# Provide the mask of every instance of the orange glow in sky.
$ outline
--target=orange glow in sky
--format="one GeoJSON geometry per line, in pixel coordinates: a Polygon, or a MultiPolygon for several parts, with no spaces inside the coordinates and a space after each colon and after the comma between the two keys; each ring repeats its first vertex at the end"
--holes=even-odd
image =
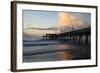
{"type": "Polygon", "coordinates": [[[70,14],[66,12],[67,13],[63,12],[59,12],[59,24],[62,26],[68,26],[68,27],[73,23],[73,19],[71,15],[70,14]]]}

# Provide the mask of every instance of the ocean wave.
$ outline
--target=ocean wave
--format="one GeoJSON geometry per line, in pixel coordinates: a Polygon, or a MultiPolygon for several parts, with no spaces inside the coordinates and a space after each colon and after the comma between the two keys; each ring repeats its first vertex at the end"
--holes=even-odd
{"type": "Polygon", "coordinates": [[[31,46],[29,47],[34,46],[39,46],[48,45],[59,44],[61,42],[53,41],[46,41],[40,40],[42,41],[31,41],[23,42],[23,46],[27,47],[31,46]]]}

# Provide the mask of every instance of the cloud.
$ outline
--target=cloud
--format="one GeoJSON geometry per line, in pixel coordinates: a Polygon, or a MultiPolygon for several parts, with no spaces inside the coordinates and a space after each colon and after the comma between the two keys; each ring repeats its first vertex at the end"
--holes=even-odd
{"type": "Polygon", "coordinates": [[[44,34],[51,33],[55,33],[56,28],[41,28],[37,27],[39,28],[35,27],[28,27],[24,28],[24,34],[26,34],[30,36],[43,36],[44,34]]]}
{"type": "Polygon", "coordinates": [[[29,27],[25,29],[29,29],[38,30],[57,30],[57,28],[49,27],[51,28],[43,28],[31,27],[29,27]]]}
{"type": "Polygon", "coordinates": [[[59,29],[64,32],[67,31],[71,31],[72,30],[72,26],[76,29],[84,28],[89,26],[89,24],[85,21],[84,21],[79,17],[82,15],[75,16],[70,13],[66,12],[60,12],[58,13],[59,19],[59,29]]]}
{"type": "Polygon", "coordinates": [[[59,14],[59,24],[62,26],[70,26],[72,24],[73,20],[70,14],[66,12],[67,13],[63,12],[59,12],[58,16],[59,14]]]}

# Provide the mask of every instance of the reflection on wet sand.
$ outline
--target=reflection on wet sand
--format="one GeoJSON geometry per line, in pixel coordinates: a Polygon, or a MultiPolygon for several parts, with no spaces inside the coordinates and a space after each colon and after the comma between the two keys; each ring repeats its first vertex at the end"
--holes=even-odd
{"type": "MultiPolygon", "coordinates": [[[[65,50],[66,48],[66,45],[60,44],[59,43],[58,49],[60,50],[64,50],[66,51],[57,52],[58,56],[59,59],[62,60],[67,60],[71,59],[72,56],[71,53],[65,50]]],[[[67,46],[68,49],[70,47],[68,46],[67,46]]]]}
{"type": "Polygon", "coordinates": [[[67,60],[71,59],[71,55],[70,52],[63,51],[61,52],[56,53],[58,54],[60,60],[67,60]]]}
{"type": "Polygon", "coordinates": [[[59,44],[58,47],[59,50],[65,50],[63,51],[57,52],[58,58],[61,60],[75,60],[86,59],[90,59],[91,57],[91,51],[90,53],[91,50],[89,45],[87,46],[73,45],[59,44]]]}
{"type": "Polygon", "coordinates": [[[76,60],[87,59],[91,59],[91,50],[90,45],[85,46],[87,45],[80,45],[70,44],[62,43],[58,43],[56,44],[43,45],[37,46],[27,46],[29,47],[25,46],[24,49],[24,53],[23,54],[24,58],[23,56],[23,62],[36,62],[51,61],[55,61],[70,60],[76,60]]]}

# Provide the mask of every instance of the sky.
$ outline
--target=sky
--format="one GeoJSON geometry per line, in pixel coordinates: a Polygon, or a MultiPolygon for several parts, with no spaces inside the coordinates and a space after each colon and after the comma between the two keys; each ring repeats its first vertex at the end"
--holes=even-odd
{"type": "Polygon", "coordinates": [[[61,12],[57,11],[59,12],[55,11],[41,11],[37,10],[39,11],[33,10],[23,10],[23,23],[24,33],[30,35],[43,35],[47,33],[56,33],[67,32],[72,30],[72,25],[76,30],[79,29],[89,27],[91,23],[91,15],[90,13],[86,13],[72,12],[61,12]]]}

